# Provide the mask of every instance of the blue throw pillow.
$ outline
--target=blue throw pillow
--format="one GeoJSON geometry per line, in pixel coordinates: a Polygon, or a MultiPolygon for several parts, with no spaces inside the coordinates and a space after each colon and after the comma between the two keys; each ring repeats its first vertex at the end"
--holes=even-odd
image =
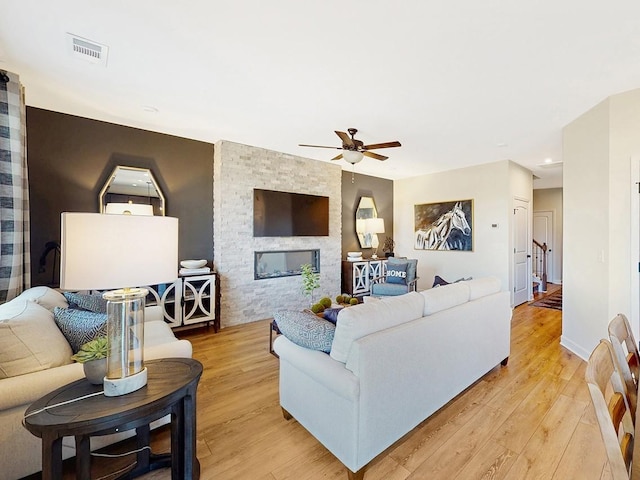
{"type": "Polygon", "coordinates": [[[326,353],[330,352],[334,336],[335,328],[334,324],[312,313],[290,310],[283,310],[274,313],[274,318],[278,328],[283,335],[294,343],[298,345],[309,349],[318,350],[326,353]]]}
{"type": "Polygon", "coordinates": [[[337,322],[338,315],[340,311],[341,311],[343,307],[339,307],[335,308],[328,308],[324,310],[324,318],[335,325],[337,322]]]}
{"type": "Polygon", "coordinates": [[[441,277],[437,275],[434,277],[434,281],[432,287],[433,288],[440,286],[449,285],[450,282],[448,282],[441,277]]]}
{"type": "Polygon", "coordinates": [[[59,328],[70,345],[74,354],[77,353],[82,345],[94,339],[102,336],[106,336],[106,327],[107,317],[106,313],[97,313],[84,310],[55,307],[53,311],[55,321],[59,328]]]}
{"type": "Polygon", "coordinates": [[[402,264],[387,265],[386,276],[386,282],[396,284],[402,284],[406,285],[407,269],[407,264],[405,263],[402,264]]]}
{"type": "Polygon", "coordinates": [[[102,294],[83,294],[71,292],[63,292],[63,294],[67,300],[71,308],[75,307],[97,313],[106,313],[107,304],[107,300],[102,297],[102,294]]]}

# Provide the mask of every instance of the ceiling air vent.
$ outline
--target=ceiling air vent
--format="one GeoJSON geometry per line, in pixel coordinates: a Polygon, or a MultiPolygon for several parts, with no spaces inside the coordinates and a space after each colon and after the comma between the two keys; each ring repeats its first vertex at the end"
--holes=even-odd
{"type": "Polygon", "coordinates": [[[82,59],[91,63],[98,64],[106,66],[109,47],[87,39],[68,33],[68,36],[71,53],[74,57],[82,59]]]}

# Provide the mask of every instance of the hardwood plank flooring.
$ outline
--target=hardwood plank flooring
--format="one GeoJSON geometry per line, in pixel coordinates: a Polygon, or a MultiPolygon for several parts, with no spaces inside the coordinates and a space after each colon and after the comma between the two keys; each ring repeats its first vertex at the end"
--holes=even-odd
{"type": "MultiPolygon", "coordinates": [[[[585,362],[559,345],[562,312],[525,304],[514,309],[512,324],[512,348],[508,366],[495,368],[376,458],[367,469],[364,480],[438,480],[587,479],[602,480],[610,478],[606,456],[584,378],[585,362]]],[[[197,447],[202,480],[263,480],[346,479],[346,470],[329,452],[296,422],[283,420],[278,399],[278,359],[268,353],[269,324],[267,320],[223,329],[217,334],[205,329],[179,334],[193,343],[194,355],[206,367],[199,386],[197,411],[198,435],[197,447]]],[[[153,449],[160,452],[170,449],[167,428],[153,433],[153,449]]],[[[96,459],[93,468],[93,478],[100,477],[117,462],[96,459]]],[[[169,470],[160,470],[144,475],[145,479],[170,479],[169,470]]],[[[549,284],[549,293],[559,287],[549,284]]]]}

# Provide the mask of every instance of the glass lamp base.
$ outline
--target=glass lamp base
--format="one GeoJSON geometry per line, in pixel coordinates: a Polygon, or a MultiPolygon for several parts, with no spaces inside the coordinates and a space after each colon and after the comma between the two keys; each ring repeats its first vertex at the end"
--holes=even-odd
{"type": "Polygon", "coordinates": [[[103,385],[104,385],[104,395],[110,397],[118,396],[130,393],[141,388],[147,384],[147,371],[146,367],[138,373],[123,378],[111,379],[105,377],[103,385]]]}

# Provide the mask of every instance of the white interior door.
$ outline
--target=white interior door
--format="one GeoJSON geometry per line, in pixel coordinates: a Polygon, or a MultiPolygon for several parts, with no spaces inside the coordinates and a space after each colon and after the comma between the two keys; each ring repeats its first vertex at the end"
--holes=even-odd
{"type": "Polygon", "coordinates": [[[514,307],[528,301],[530,296],[529,292],[531,287],[531,276],[529,270],[529,263],[531,244],[529,229],[528,202],[518,199],[514,200],[513,243],[513,265],[514,269],[513,274],[513,305],[514,307]]]}
{"type": "Polygon", "coordinates": [[[546,272],[548,281],[553,278],[556,278],[553,268],[553,256],[552,254],[554,233],[553,230],[553,211],[539,211],[533,213],[533,239],[541,244],[546,243],[548,248],[547,251],[547,268],[546,272]]]}

